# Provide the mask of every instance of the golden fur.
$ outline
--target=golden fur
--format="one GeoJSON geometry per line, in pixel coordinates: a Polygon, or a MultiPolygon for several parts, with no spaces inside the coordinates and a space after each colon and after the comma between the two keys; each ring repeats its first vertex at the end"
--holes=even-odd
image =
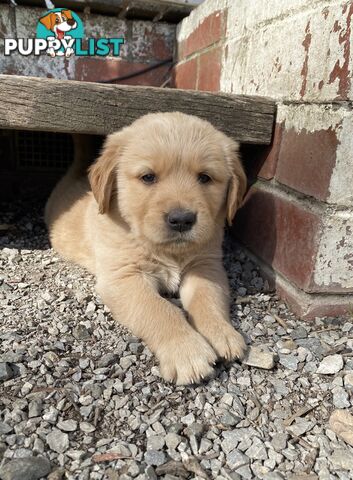
{"type": "Polygon", "coordinates": [[[86,178],[79,175],[79,158],[55,189],[47,203],[46,219],[53,248],[67,258],[85,267],[97,276],[97,291],[116,319],[145,341],[159,359],[161,375],[167,380],[182,384],[197,382],[211,374],[217,358],[232,359],[241,358],[245,350],[244,338],[232,327],[229,318],[228,280],[222,264],[222,242],[225,219],[230,223],[243,197],[246,185],[246,178],[238,156],[238,145],[207,122],[193,116],[172,112],[146,115],[120,131],[108,136],[100,156],[89,170],[90,189],[86,178]],[[177,208],[197,213],[197,221],[190,231],[176,232],[169,229],[165,219],[169,212],[177,208]],[[182,310],[160,295],[165,292],[174,293],[179,292],[185,315],[182,310]],[[157,180],[147,185],[141,177],[153,174],[157,180]],[[200,173],[211,176],[209,183],[200,183],[200,173]]]}

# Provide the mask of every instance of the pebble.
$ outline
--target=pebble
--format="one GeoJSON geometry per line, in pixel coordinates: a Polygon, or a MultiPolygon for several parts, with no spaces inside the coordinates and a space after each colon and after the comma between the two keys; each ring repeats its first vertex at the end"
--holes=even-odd
{"type": "Polygon", "coordinates": [[[28,417],[30,418],[37,417],[41,415],[42,411],[43,402],[40,400],[34,400],[29,403],[28,417]]]}
{"type": "MultiPolygon", "coordinates": [[[[270,472],[266,473],[263,477],[263,480],[285,480],[285,478],[280,472],[272,471],[274,472],[270,472]]],[[[307,478],[307,475],[306,477],[301,480],[312,480],[314,479],[307,478]]],[[[295,477],[290,480],[300,480],[299,478],[295,477]]]]}
{"type": "Polygon", "coordinates": [[[44,414],[42,419],[50,423],[56,423],[58,415],[58,413],[59,413],[57,409],[53,407],[50,407],[49,411],[44,414]]]}
{"type": "Polygon", "coordinates": [[[89,358],[80,358],[79,361],[79,367],[83,370],[87,368],[90,364],[90,362],[89,358]]]}
{"type": "Polygon", "coordinates": [[[308,337],[308,334],[306,329],[304,326],[300,326],[296,328],[290,333],[291,338],[294,340],[306,338],[308,337]]]}
{"type": "Polygon", "coordinates": [[[227,454],[226,458],[226,462],[229,468],[233,470],[235,470],[248,464],[249,464],[250,460],[248,456],[239,451],[235,449],[234,449],[227,454]]]}
{"type": "Polygon", "coordinates": [[[79,324],[73,330],[73,336],[78,340],[82,341],[86,341],[90,339],[92,337],[91,336],[88,329],[87,329],[85,325],[79,324]]]}
{"type": "Polygon", "coordinates": [[[63,468],[58,468],[54,470],[48,475],[47,480],[62,480],[64,477],[65,473],[65,469],[63,468]]]}
{"type": "Polygon", "coordinates": [[[0,422],[0,435],[5,435],[13,431],[13,427],[4,422],[0,422]]]}
{"type": "Polygon", "coordinates": [[[61,430],[67,432],[72,432],[76,430],[77,428],[77,421],[70,419],[68,420],[61,420],[57,423],[57,427],[61,430]]]}
{"type": "Polygon", "coordinates": [[[223,450],[226,454],[230,452],[237,447],[237,446],[239,442],[239,436],[238,432],[236,430],[232,431],[229,431],[223,432],[223,440],[221,441],[221,445],[223,450]]]}
{"type": "Polygon", "coordinates": [[[241,420],[241,417],[231,414],[233,413],[227,412],[220,417],[220,421],[223,425],[233,427],[237,425],[241,420]]]}
{"type": "Polygon", "coordinates": [[[342,408],[346,408],[350,407],[349,395],[347,391],[343,388],[338,386],[332,389],[333,397],[333,403],[335,407],[339,409],[342,408]]]}
{"type": "Polygon", "coordinates": [[[25,458],[16,458],[16,460],[11,460],[4,465],[0,469],[0,478],[3,480],[35,480],[40,478],[45,477],[50,473],[51,467],[50,462],[46,458],[38,456],[37,457],[29,456],[25,458]]]}
{"type": "Polygon", "coordinates": [[[164,453],[160,451],[152,450],[147,450],[145,454],[144,458],[147,464],[153,466],[159,466],[165,463],[166,461],[166,457],[164,453]]]}
{"type": "Polygon", "coordinates": [[[91,433],[95,431],[96,430],[95,426],[87,422],[80,422],[80,430],[86,433],[91,433]]]}
{"type": "Polygon", "coordinates": [[[335,449],[329,459],[333,466],[335,470],[346,470],[353,471],[353,454],[352,452],[345,449],[335,449]]]}
{"type": "Polygon", "coordinates": [[[33,388],[33,384],[29,382],[25,382],[22,387],[21,390],[21,394],[24,396],[28,395],[31,391],[33,388]]]}
{"type": "Polygon", "coordinates": [[[334,432],[347,443],[353,447],[353,417],[348,410],[336,410],[332,412],[329,421],[329,425],[332,431],[334,432]]]}
{"type": "Polygon", "coordinates": [[[353,373],[349,373],[344,376],[344,384],[346,388],[353,389],[353,373]]]}
{"type": "Polygon", "coordinates": [[[279,363],[280,363],[286,368],[291,370],[296,371],[298,367],[298,364],[299,360],[297,356],[291,355],[287,354],[289,355],[279,355],[279,363]]]}
{"type": "Polygon", "coordinates": [[[275,355],[271,352],[266,351],[259,347],[250,347],[248,350],[246,355],[242,362],[244,364],[250,366],[264,369],[269,370],[274,367],[275,359],[275,355]]]}
{"type": "Polygon", "coordinates": [[[293,462],[297,459],[298,455],[298,453],[296,449],[292,448],[286,448],[281,452],[289,461],[293,462]]]}
{"type": "Polygon", "coordinates": [[[8,363],[4,362],[1,362],[0,365],[0,381],[6,381],[10,379],[14,376],[14,373],[11,367],[8,363]]]}
{"type": "Polygon", "coordinates": [[[255,437],[251,446],[246,451],[246,455],[252,459],[261,460],[266,460],[268,457],[267,451],[263,442],[259,439],[255,437]]]}
{"type": "Polygon", "coordinates": [[[190,425],[195,423],[195,417],[193,413],[191,413],[181,418],[181,422],[187,425],[190,425]]]}
{"type": "Polygon", "coordinates": [[[102,358],[97,362],[98,367],[107,367],[115,363],[116,363],[120,356],[114,353],[110,352],[102,356],[102,358]]]}
{"type": "Polygon", "coordinates": [[[162,450],[165,443],[165,439],[160,435],[153,435],[147,438],[147,450],[162,450]]]}
{"type": "Polygon", "coordinates": [[[245,465],[236,469],[236,473],[239,474],[240,478],[243,479],[250,480],[254,478],[253,475],[252,471],[250,469],[249,465],[245,465]]]}
{"type": "Polygon", "coordinates": [[[342,332],[346,333],[350,332],[353,327],[353,324],[350,322],[345,322],[343,326],[342,327],[342,332]]]}
{"type": "MultiPolygon", "coordinates": [[[[145,470],[145,476],[147,479],[148,480],[158,480],[158,478],[153,467],[149,465],[145,470]]],[[[142,479],[142,478],[139,480],[145,480],[144,478],[142,479]]]]}
{"type": "Polygon", "coordinates": [[[69,447],[69,438],[67,434],[57,429],[53,429],[53,431],[46,436],[46,441],[49,445],[50,449],[58,453],[64,453],[69,447]]]}
{"type": "Polygon", "coordinates": [[[184,431],[185,435],[189,437],[194,436],[197,438],[200,438],[205,430],[204,425],[194,422],[190,424],[189,425],[184,431]]]}
{"type": "Polygon", "coordinates": [[[272,437],[271,444],[275,451],[280,452],[286,448],[288,439],[288,434],[286,433],[277,433],[272,437]]]}
{"type": "Polygon", "coordinates": [[[170,432],[170,433],[167,434],[165,438],[165,443],[168,449],[173,450],[175,450],[177,447],[181,442],[183,438],[183,437],[175,433],[170,432]]]}
{"type": "Polygon", "coordinates": [[[318,375],[319,374],[333,374],[338,373],[341,369],[342,371],[343,365],[344,365],[342,356],[338,354],[334,354],[336,355],[330,355],[324,358],[321,362],[317,370],[318,375]]]}
{"type": "Polygon", "coordinates": [[[89,302],[86,308],[86,314],[92,313],[95,312],[96,308],[96,306],[94,302],[89,302]]]}
{"type": "Polygon", "coordinates": [[[315,426],[315,422],[308,420],[304,418],[297,418],[295,422],[290,426],[287,427],[287,431],[291,432],[292,433],[298,437],[302,436],[304,434],[309,431],[315,426]]]}

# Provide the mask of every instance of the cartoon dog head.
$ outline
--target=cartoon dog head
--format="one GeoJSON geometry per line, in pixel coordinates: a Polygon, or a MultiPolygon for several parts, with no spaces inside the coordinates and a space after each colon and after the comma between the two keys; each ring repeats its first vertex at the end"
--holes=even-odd
{"type": "Polygon", "coordinates": [[[72,16],[72,11],[63,9],[63,10],[55,12],[51,12],[46,15],[39,20],[47,29],[53,31],[57,39],[62,40],[67,32],[76,28],[77,27],[77,23],[72,16]]]}

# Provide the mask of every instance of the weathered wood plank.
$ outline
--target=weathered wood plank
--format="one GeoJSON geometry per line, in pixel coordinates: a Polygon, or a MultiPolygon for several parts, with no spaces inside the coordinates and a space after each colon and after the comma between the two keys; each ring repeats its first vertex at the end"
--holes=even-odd
{"type": "MultiPolygon", "coordinates": [[[[146,18],[152,20],[158,12],[167,7],[172,20],[179,21],[186,16],[204,0],[61,0],[60,7],[72,9],[77,12],[82,11],[85,7],[89,7],[93,13],[111,14],[118,15],[128,6],[129,18],[140,18],[142,12],[142,18],[146,18]]],[[[17,5],[34,6],[45,8],[44,0],[16,0],[17,5]]],[[[0,3],[8,3],[9,0],[0,0],[0,3]]]]}
{"type": "Polygon", "coordinates": [[[0,128],[11,129],[20,129],[95,134],[106,135],[127,125],[144,114],[152,112],[179,111],[198,116],[209,121],[216,127],[240,142],[256,144],[267,144],[271,142],[275,111],[275,103],[271,100],[259,97],[240,96],[150,87],[139,87],[28,77],[5,75],[0,75],[0,128]]]}

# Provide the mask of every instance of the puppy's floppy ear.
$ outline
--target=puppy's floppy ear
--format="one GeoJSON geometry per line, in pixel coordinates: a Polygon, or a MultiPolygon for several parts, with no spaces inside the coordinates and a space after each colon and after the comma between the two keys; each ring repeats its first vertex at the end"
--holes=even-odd
{"type": "Polygon", "coordinates": [[[48,30],[52,30],[55,24],[55,14],[51,12],[52,13],[49,13],[43,17],[39,19],[40,23],[42,23],[48,30]]]}
{"type": "Polygon", "coordinates": [[[226,149],[226,158],[231,170],[231,176],[228,187],[226,206],[226,213],[228,225],[230,226],[237,210],[241,205],[246,189],[247,183],[247,179],[239,157],[239,145],[235,142],[229,139],[226,149]]]}
{"type": "Polygon", "coordinates": [[[109,209],[111,199],[114,187],[116,189],[117,165],[119,156],[121,152],[121,133],[114,133],[107,137],[100,156],[89,169],[88,179],[89,179],[93,194],[96,200],[101,214],[106,213],[109,209]]]}
{"type": "Polygon", "coordinates": [[[65,15],[67,19],[72,19],[73,17],[72,18],[72,14],[71,10],[69,10],[65,9],[60,12],[65,15]]]}

